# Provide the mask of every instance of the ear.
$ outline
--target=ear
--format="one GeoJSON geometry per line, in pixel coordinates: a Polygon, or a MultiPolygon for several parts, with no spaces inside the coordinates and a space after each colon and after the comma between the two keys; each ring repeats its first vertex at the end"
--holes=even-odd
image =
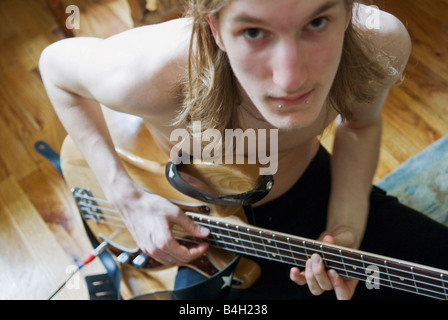
{"type": "Polygon", "coordinates": [[[217,45],[223,52],[226,52],[225,47],[223,43],[217,27],[217,23],[216,19],[215,19],[209,15],[208,14],[205,18],[209,25],[214,38],[217,45]]]}

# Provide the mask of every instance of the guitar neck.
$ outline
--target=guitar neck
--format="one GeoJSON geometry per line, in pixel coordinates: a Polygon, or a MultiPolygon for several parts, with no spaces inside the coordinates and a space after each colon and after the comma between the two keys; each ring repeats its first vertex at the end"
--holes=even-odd
{"type": "MultiPolygon", "coordinates": [[[[211,246],[251,256],[270,260],[303,268],[307,260],[315,253],[320,255],[328,269],[334,269],[342,276],[363,281],[372,289],[383,286],[437,299],[448,300],[448,275],[447,271],[437,269],[391,258],[349,249],[312,240],[259,228],[241,223],[230,223],[225,219],[214,217],[207,217],[193,213],[187,213],[195,222],[210,229],[211,233],[207,240],[211,246]]],[[[195,241],[205,241],[196,238],[195,241]]]]}

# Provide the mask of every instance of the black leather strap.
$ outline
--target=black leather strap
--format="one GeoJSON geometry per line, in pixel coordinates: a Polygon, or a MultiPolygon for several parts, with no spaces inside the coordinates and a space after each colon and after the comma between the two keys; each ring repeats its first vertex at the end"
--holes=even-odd
{"type": "Polygon", "coordinates": [[[200,281],[199,282],[183,288],[176,289],[172,291],[166,291],[139,295],[132,298],[131,300],[208,300],[222,300],[227,298],[230,292],[234,272],[240,258],[238,254],[225,268],[218,273],[212,276],[211,278],[200,281]]]}
{"type": "Polygon", "coordinates": [[[40,154],[46,158],[59,172],[62,176],[63,174],[60,164],[60,157],[46,142],[42,141],[37,141],[34,145],[35,150],[40,154]]]}
{"type": "Polygon", "coordinates": [[[256,187],[252,190],[240,194],[232,195],[214,195],[201,190],[193,186],[183,179],[179,172],[179,168],[183,165],[182,163],[176,164],[174,162],[178,163],[178,161],[167,162],[165,170],[166,177],[171,185],[178,190],[186,195],[187,195],[204,202],[218,205],[229,206],[248,206],[264,198],[272,188],[274,181],[272,175],[263,175],[256,187]]]}

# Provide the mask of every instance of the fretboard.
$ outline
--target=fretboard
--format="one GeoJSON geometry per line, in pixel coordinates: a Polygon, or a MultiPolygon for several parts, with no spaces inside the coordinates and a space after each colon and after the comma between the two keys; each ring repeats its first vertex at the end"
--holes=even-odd
{"type": "MultiPolygon", "coordinates": [[[[188,213],[195,222],[209,228],[212,233],[206,240],[211,246],[246,255],[275,261],[303,268],[306,262],[314,252],[322,257],[326,268],[335,270],[342,276],[363,281],[374,289],[378,286],[383,286],[437,299],[448,300],[448,271],[441,270],[391,258],[326,244],[308,239],[276,232],[247,225],[230,223],[218,218],[188,213]]],[[[192,241],[202,242],[205,240],[196,238],[192,241]]]]}

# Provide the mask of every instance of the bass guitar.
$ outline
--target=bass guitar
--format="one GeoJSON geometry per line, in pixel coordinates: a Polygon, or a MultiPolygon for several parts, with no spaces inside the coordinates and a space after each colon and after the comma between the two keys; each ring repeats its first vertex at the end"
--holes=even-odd
{"type": "MultiPolygon", "coordinates": [[[[259,265],[245,257],[254,257],[267,259],[302,268],[313,253],[318,253],[322,258],[326,267],[334,269],[342,276],[409,292],[436,299],[448,300],[448,272],[443,270],[396,259],[324,243],[314,240],[256,227],[248,224],[242,206],[248,197],[255,201],[270,189],[272,180],[260,180],[257,169],[242,165],[224,166],[207,163],[183,165],[184,172],[180,174],[179,168],[171,162],[163,163],[164,156],[156,151],[157,147],[153,144],[149,148],[154,159],[147,159],[117,148],[130,175],[136,182],[148,191],[164,197],[179,205],[193,221],[206,227],[212,231],[207,239],[194,238],[179,229],[173,229],[173,235],[186,246],[206,241],[211,245],[207,254],[188,265],[210,278],[235,260],[235,255],[242,255],[234,274],[233,287],[248,288],[254,283],[260,274],[259,265]],[[188,188],[189,183],[208,187],[205,193],[198,188],[188,188]],[[233,201],[239,205],[228,205],[233,201]]],[[[118,213],[105,199],[102,191],[84,159],[68,136],[65,140],[61,153],[61,164],[64,176],[72,191],[82,217],[99,241],[108,241],[110,249],[122,265],[129,265],[140,270],[164,270],[178,267],[167,268],[140,251],[118,213]]],[[[148,285],[156,290],[172,290],[177,268],[165,279],[157,279],[155,285],[148,285]]]]}

